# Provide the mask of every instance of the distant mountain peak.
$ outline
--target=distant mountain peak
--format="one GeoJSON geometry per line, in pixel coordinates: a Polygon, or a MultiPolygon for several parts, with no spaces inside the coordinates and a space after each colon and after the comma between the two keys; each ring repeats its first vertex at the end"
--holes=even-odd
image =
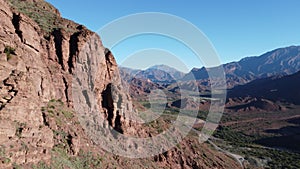
{"type": "Polygon", "coordinates": [[[120,70],[123,77],[126,81],[133,78],[146,79],[148,79],[153,82],[158,83],[172,83],[182,78],[185,74],[170,66],[162,64],[158,65],[155,65],[145,70],[140,70],[127,68],[121,67],[120,70]]]}
{"type": "Polygon", "coordinates": [[[151,66],[151,67],[147,69],[157,69],[162,70],[168,72],[174,72],[174,71],[182,73],[184,73],[175,68],[171,66],[163,64],[160,64],[158,65],[151,66]]]}

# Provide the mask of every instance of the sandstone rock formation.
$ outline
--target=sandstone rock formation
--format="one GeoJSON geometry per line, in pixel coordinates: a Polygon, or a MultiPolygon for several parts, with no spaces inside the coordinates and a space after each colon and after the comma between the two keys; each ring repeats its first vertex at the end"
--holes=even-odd
{"type": "MultiPolygon", "coordinates": [[[[74,109],[80,103],[86,104],[88,109],[95,105],[99,111],[98,116],[104,117],[103,123],[107,123],[112,128],[121,133],[127,134],[145,136],[147,132],[130,121],[133,111],[129,95],[122,89],[117,64],[111,52],[103,46],[99,36],[82,26],[71,21],[61,18],[59,12],[52,6],[42,0],[0,0],[0,127],[0,168],[31,168],[35,166],[45,166],[50,165],[54,168],[98,168],[100,163],[107,168],[119,168],[128,167],[134,164],[140,167],[148,163],[153,169],[159,160],[163,165],[163,161],[152,158],[127,162],[128,160],[108,153],[104,153],[87,134],[86,128],[80,124],[80,117],[74,109]],[[92,92],[86,91],[74,92],[75,83],[92,90],[92,92]],[[95,100],[88,100],[92,95],[95,100]],[[98,158],[99,153],[102,157],[98,158]]],[[[170,162],[164,166],[170,167],[174,166],[194,168],[207,166],[224,168],[237,167],[235,162],[223,154],[217,153],[214,162],[209,164],[198,162],[193,164],[193,159],[181,159],[182,165],[170,162]],[[224,161],[230,161],[229,165],[224,161]]],[[[181,153],[176,150],[171,152],[179,157],[181,153]]],[[[209,151],[211,157],[215,152],[209,151]]],[[[210,150],[205,146],[203,151],[210,150]]],[[[187,143],[185,147],[191,147],[187,143]]],[[[169,159],[173,156],[168,154],[169,159]]]]}
{"type": "MultiPolygon", "coordinates": [[[[42,160],[46,161],[51,159],[51,149],[57,144],[57,140],[54,135],[54,131],[65,130],[67,141],[69,137],[71,151],[76,155],[79,151],[80,145],[87,141],[81,141],[80,135],[84,135],[84,133],[78,134],[82,130],[80,125],[67,127],[65,124],[58,124],[50,113],[46,113],[42,108],[49,107],[49,101],[65,103],[65,109],[73,108],[72,89],[72,81],[76,64],[75,63],[79,56],[80,51],[83,46],[91,46],[86,52],[93,58],[105,58],[100,59],[97,80],[97,90],[99,98],[99,108],[107,114],[107,119],[112,125],[120,130],[122,126],[116,126],[116,111],[108,92],[112,78],[118,70],[117,65],[111,53],[105,50],[99,37],[92,32],[88,30],[83,26],[61,18],[57,10],[43,1],[20,1],[20,3],[29,3],[30,7],[42,10],[46,10],[56,16],[57,27],[49,32],[32,18],[22,12],[22,8],[9,6],[14,2],[8,2],[1,0],[0,20],[1,24],[0,29],[0,56],[1,60],[0,65],[0,93],[1,98],[0,102],[1,132],[1,144],[6,152],[10,152],[10,155],[6,153],[5,157],[11,160],[7,167],[14,163],[19,164],[37,163],[42,160]]],[[[68,119],[70,125],[74,125],[73,117],[68,119]]],[[[123,106],[127,104],[124,100],[123,106]]],[[[59,105],[50,105],[56,107],[59,105]]]]}

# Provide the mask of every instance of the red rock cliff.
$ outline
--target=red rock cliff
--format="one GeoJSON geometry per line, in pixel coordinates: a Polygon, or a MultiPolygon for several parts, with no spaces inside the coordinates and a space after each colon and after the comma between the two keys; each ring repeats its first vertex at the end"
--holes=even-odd
{"type": "MultiPolygon", "coordinates": [[[[68,127],[64,124],[58,124],[48,111],[49,105],[56,108],[61,107],[60,103],[65,105],[63,109],[72,109],[73,105],[72,86],[72,81],[74,78],[74,71],[80,67],[76,64],[80,57],[84,59],[94,58],[98,59],[96,64],[98,76],[94,81],[95,85],[94,89],[98,103],[99,109],[104,115],[112,126],[124,133],[122,123],[116,121],[116,109],[122,108],[114,105],[113,99],[109,96],[109,91],[112,82],[112,78],[119,78],[118,70],[116,62],[112,54],[103,46],[99,36],[87,29],[83,26],[62,18],[57,10],[49,4],[41,0],[13,1],[8,1],[0,0],[0,105],[0,144],[4,152],[12,152],[2,157],[6,160],[12,161],[3,166],[9,167],[12,163],[21,164],[36,163],[42,160],[50,160],[51,156],[51,149],[63,139],[57,139],[54,132],[64,128],[69,141],[69,151],[76,154],[84,143],[90,140],[84,136],[82,128],[78,125],[68,127]],[[78,128],[79,131],[72,131],[67,129],[78,128]],[[82,138],[77,132],[81,132],[82,138]],[[35,17],[34,14],[42,16],[35,17]],[[84,48],[84,52],[80,51],[84,48]]],[[[130,111],[130,107],[129,97],[123,93],[119,93],[124,97],[122,105],[126,105],[126,111],[130,111]]],[[[72,118],[69,125],[72,125],[72,118]]]]}

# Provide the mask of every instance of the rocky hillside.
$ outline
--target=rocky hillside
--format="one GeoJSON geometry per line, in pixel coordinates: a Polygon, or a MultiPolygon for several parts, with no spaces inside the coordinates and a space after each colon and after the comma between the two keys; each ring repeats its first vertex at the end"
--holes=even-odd
{"type": "Polygon", "coordinates": [[[106,152],[100,148],[96,141],[87,135],[87,130],[79,119],[80,117],[74,109],[87,104],[87,108],[95,107],[99,110],[99,114],[87,114],[91,117],[104,117],[103,126],[109,126],[126,135],[148,136],[147,130],[140,127],[127,119],[133,112],[130,98],[122,88],[117,65],[111,52],[103,46],[100,37],[83,26],[62,18],[57,10],[51,5],[42,0],[0,0],[0,117],[0,168],[116,168],[141,168],[146,165],[150,168],[238,168],[239,164],[224,154],[210,148],[206,145],[197,145],[197,138],[187,138],[182,145],[158,156],[144,159],[129,159],[106,152]],[[92,91],[82,90],[74,92],[74,83],[85,87],[92,91]],[[95,101],[88,99],[95,95],[95,101]],[[113,88],[115,93],[110,93],[113,88]]]}
{"type": "Polygon", "coordinates": [[[299,87],[300,83],[300,72],[287,76],[275,76],[273,77],[256,80],[245,85],[238,86],[234,88],[228,92],[228,97],[232,98],[247,97],[257,98],[261,99],[263,98],[271,100],[275,102],[277,101],[286,102],[294,104],[300,104],[300,99],[299,101],[300,95],[299,87]]]}

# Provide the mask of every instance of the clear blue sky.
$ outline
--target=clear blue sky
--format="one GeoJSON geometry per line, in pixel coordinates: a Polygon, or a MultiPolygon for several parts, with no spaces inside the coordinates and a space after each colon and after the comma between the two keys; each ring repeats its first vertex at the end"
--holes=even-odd
{"type": "MultiPolygon", "coordinates": [[[[300,44],[300,0],[230,0],[226,1],[220,0],[190,0],[186,1],[180,0],[108,0],[104,1],[96,0],[77,1],[71,0],[46,0],[59,9],[63,17],[67,18],[84,25],[93,31],[97,31],[106,24],[120,17],[135,13],[146,12],[160,12],[172,14],[183,18],[189,21],[198,27],[209,39],[216,49],[222,62],[236,61],[246,56],[255,56],[276,48],[300,44]]],[[[142,39],[136,38],[128,41],[125,48],[117,47],[113,50],[118,62],[122,62],[124,56],[130,54],[134,50],[142,49],[145,45],[141,43],[142,39]]],[[[185,56],[180,56],[188,62],[188,69],[194,67],[201,67],[202,65],[185,56]]],[[[155,48],[157,44],[153,43],[145,46],[155,48]]],[[[175,53],[177,49],[168,49],[175,53]]],[[[156,37],[158,41],[162,39],[156,37]]],[[[155,36],[149,39],[155,39],[155,36]]]]}

